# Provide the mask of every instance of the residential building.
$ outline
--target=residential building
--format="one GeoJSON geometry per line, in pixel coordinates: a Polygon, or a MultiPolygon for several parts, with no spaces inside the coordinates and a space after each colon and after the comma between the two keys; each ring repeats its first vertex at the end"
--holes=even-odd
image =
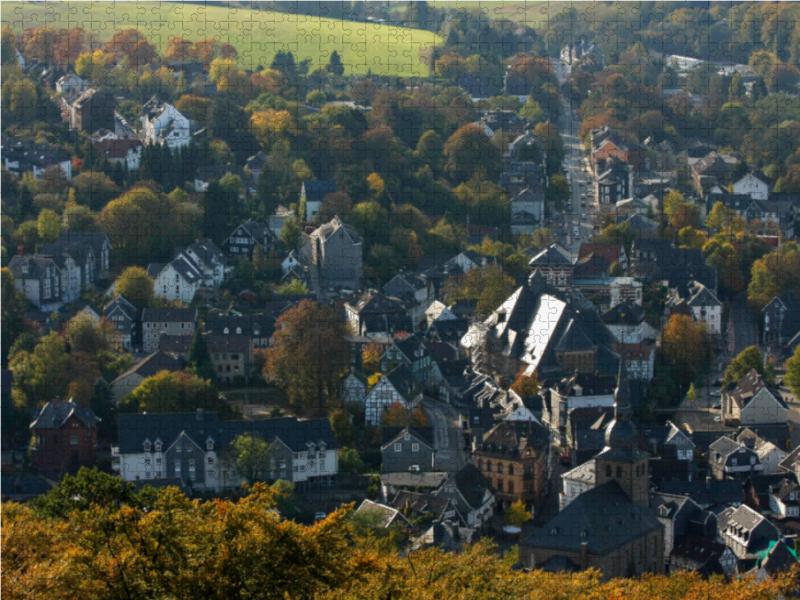
{"type": "Polygon", "coordinates": [[[110,256],[111,246],[107,235],[103,233],[82,233],[69,231],[60,233],[57,242],[43,245],[42,254],[52,258],[62,272],[62,296],[65,302],[71,302],[77,300],[84,289],[90,287],[110,269],[110,256]]]}
{"type": "MultiPolygon", "coordinates": [[[[594,193],[596,201],[602,205],[615,205],[619,202],[631,198],[633,191],[633,167],[626,162],[604,159],[597,159],[595,163],[596,173],[594,181],[594,193]]],[[[607,139],[603,144],[612,144],[607,139]]]]}
{"type": "Polygon", "coordinates": [[[692,317],[696,322],[704,323],[709,334],[713,336],[721,336],[723,327],[722,320],[723,305],[714,293],[701,283],[693,281],[687,286],[680,286],[669,290],[669,295],[665,307],[666,315],[679,314],[686,314],[692,317]]]}
{"type": "Polygon", "coordinates": [[[739,561],[739,570],[749,570],[748,562],[755,563],[756,553],[768,549],[770,542],[779,541],[781,537],[777,528],[764,517],[745,504],[736,509],[730,508],[718,514],[718,527],[719,535],[724,543],[730,548],[739,561]]]}
{"type": "Polygon", "coordinates": [[[455,471],[455,463],[447,453],[438,454],[436,450],[435,435],[435,428],[431,426],[408,426],[404,427],[383,427],[381,432],[382,440],[381,450],[382,460],[381,470],[385,473],[396,472],[446,472],[455,471]]]}
{"type": "Polygon", "coordinates": [[[355,514],[361,514],[368,513],[377,517],[370,525],[375,526],[385,529],[392,527],[398,527],[404,529],[409,529],[413,526],[400,511],[390,506],[364,499],[355,514]]]}
{"type": "Polygon", "coordinates": [[[345,224],[337,215],[331,221],[319,227],[309,236],[305,245],[301,250],[310,253],[310,260],[303,262],[309,262],[316,266],[321,282],[329,287],[336,286],[358,289],[361,285],[363,274],[363,241],[353,228],[345,224]]]}
{"type": "Polygon", "coordinates": [[[557,244],[555,242],[535,256],[528,262],[532,270],[538,269],[548,283],[563,291],[572,287],[572,281],[574,265],[564,249],[557,244]]]}
{"type": "Polygon", "coordinates": [[[580,247],[577,259],[579,261],[584,259],[592,254],[598,255],[603,257],[611,264],[620,263],[627,272],[628,265],[627,256],[622,245],[616,244],[605,244],[583,243],[580,247]]]}
{"type": "Polygon", "coordinates": [[[172,149],[188,146],[191,140],[191,128],[189,119],[173,106],[155,95],[142,106],[142,115],[140,119],[142,130],[142,141],[146,144],[166,145],[172,149]]]}
{"type": "Polygon", "coordinates": [[[589,70],[601,70],[604,66],[604,55],[600,48],[594,44],[588,42],[582,38],[579,42],[575,43],[571,42],[562,48],[560,55],[561,61],[571,66],[575,63],[580,61],[583,67],[589,70]]]}
{"type": "Polygon", "coordinates": [[[23,503],[48,493],[54,486],[53,482],[40,475],[34,476],[1,475],[0,480],[0,498],[3,502],[10,501],[19,503],[23,503]]]}
{"type": "Polygon", "coordinates": [[[273,243],[275,239],[267,224],[256,223],[252,221],[248,221],[237,226],[235,229],[222,244],[222,251],[230,258],[237,259],[243,257],[252,260],[254,251],[258,251],[265,255],[273,243]]]}
{"type": "Polygon", "coordinates": [[[164,300],[172,301],[179,300],[190,304],[201,285],[214,288],[221,285],[225,277],[227,262],[221,250],[209,238],[194,243],[177,252],[175,258],[165,265],[153,264],[148,267],[148,272],[154,279],[154,291],[156,296],[164,300]]]}
{"type": "Polygon", "coordinates": [[[59,93],[65,93],[82,92],[88,87],[88,83],[83,78],[79,77],[73,73],[67,73],[58,79],[56,83],[56,91],[59,93]]]}
{"type": "Polygon", "coordinates": [[[365,407],[365,417],[367,425],[376,426],[380,424],[383,411],[392,404],[398,403],[404,408],[409,410],[417,406],[422,400],[422,387],[407,365],[401,364],[383,376],[369,391],[364,401],[365,407]]]}
{"type": "Polygon", "coordinates": [[[774,297],[762,310],[763,318],[763,340],[765,344],[774,343],[780,347],[788,343],[800,330],[800,298],[793,290],[774,297]]]}
{"type": "Polygon", "coordinates": [[[653,456],[664,454],[667,449],[674,448],[675,455],[678,460],[691,461],[695,461],[694,454],[696,446],[687,432],[683,431],[668,419],[666,424],[662,426],[642,427],[642,434],[643,439],[642,443],[643,447],[653,456]]]}
{"type": "Polygon", "coordinates": [[[286,207],[281,205],[279,205],[273,214],[269,216],[269,227],[273,235],[276,239],[280,238],[282,229],[287,219],[295,217],[295,213],[286,207]]]}
{"type": "Polygon", "coordinates": [[[108,139],[94,142],[93,147],[96,155],[101,156],[105,156],[112,164],[121,163],[130,171],[136,171],[139,167],[143,147],[141,141],[133,138],[131,139],[108,139]]]}
{"type": "Polygon", "coordinates": [[[487,137],[493,137],[496,132],[500,130],[515,137],[522,135],[532,126],[528,120],[521,117],[515,112],[511,110],[488,110],[481,113],[479,121],[474,124],[479,126],[483,130],[487,137]]]}
{"type": "Polygon", "coordinates": [[[355,402],[363,404],[366,398],[369,385],[367,376],[359,369],[353,367],[350,374],[344,380],[342,384],[342,398],[349,404],[355,402]]]}
{"type": "Polygon", "coordinates": [[[745,476],[750,476],[763,471],[763,466],[756,452],[724,435],[710,445],[708,462],[712,473],[717,479],[736,478],[741,478],[745,476]]]}
{"type": "Polygon", "coordinates": [[[271,456],[269,463],[263,465],[262,476],[266,479],[284,479],[294,483],[299,492],[335,486],[338,469],[338,445],[328,419],[299,420],[293,417],[263,420],[233,421],[221,421],[216,413],[199,410],[195,413],[159,414],[125,414],[119,416],[119,432],[118,445],[112,448],[112,468],[126,481],[145,481],[176,477],[198,490],[219,492],[239,487],[245,479],[224,457],[231,444],[238,436],[247,434],[259,436],[270,444],[271,456]]]}
{"type": "Polygon", "coordinates": [[[403,271],[390,280],[387,284],[383,286],[382,291],[386,296],[400,300],[411,319],[413,330],[418,331],[426,326],[426,311],[434,300],[434,286],[432,281],[421,277],[415,273],[403,271]]]}
{"type": "Polygon", "coordinates": [[[494,513],[495,493],[490,481],[472,464],[468,464],[457,472],[448,476],[442,483],[436,492],[435,496],[453,501],[459,514],[463,517],[469,527],[485,528],[490,521],[494,513]]]}
{"type": "Polygon", "coordinates": [[[183,370],[184,363],[161,351],[155,351],[123,373],[110,383],[114,400],[117,404],[137,388],[146,379],[153,376],[162,371],[166,371],[171,372],[183,370]]]}
{"type": "Polygon", "coordinates": [[[664,549],[665,571],[668,571],[672,560],[672,552],[682,541],[688,537],[696,540],[709,539],[713,540],[716,536],[717,530],[717,523],[715,515],[702,509],[699,505],[688,497],[652,492],[649,501],[650,510],[664,526],[664,549]]]}
{"type": "Polygon", "coordinates": [[[431,355],[424,343],[418,336],[396,337],[385,349],[380,359],[380,367],[382,372],[386,372],[392,369],[396,364],[404,364],[408,366],[416,379],[422,384],[428,386],[432,385],[432,360],[431,355]]]}
{"type": "Polygon", "coordinates": [[[138,312],[133,304],[120,295],[117,296],[103,307],[103,317],[114,326],[116,342],[123,350],[130,351],[138,340],[138,312]]]}
{"type": "Polygon", "coordinates": [[[505,420],[497,425],[473,443],[473,462],[491,483],[496,491],[497,506],[507,509],[515,502],[521,500],[530,511],[536,512],[542,508],[546,500],[550,447],[550,436],[546,428],[537,420],[505,420]]]}
{"type": "Polygon", "coordinates": [[[511,211],[512,219],[515,214],[525,214],[533,217],[538,223],[542,223],[545,213],[545,200],[543,192],[533,192],[530,188],[526,188],[511,198],[511,211]]]}
{"type": "Polygon", "coordinates": [[[705,481],[700,480],[684,481],[663,481],[659,487],[662,493],[689,497],[704,509],[717,513],[728,507],[738,507],[745,502],[745,495],[741,479],[728,479],[720,480],[707,477],[705,481]]]}
{"type": "Polygon", "coordinates": [[[62,117],[66,116],[70,128],[79,132],[84,131],[90,134],[100,129],[114,130],[114,123],[115,101],[114,94],[110,92],[102,92],[95,88],[90,88],[65,101],[62,105],[62,117]]]}
{"type": "Polygon", "coordinates": [[[723,182],[728,168],[723,158],[716,151],[712,151],[702,158],[687,158],[694,188],[697,193],[700,197],[704,197],[708,190],[723,182]]]}
{"type": "Polygon", "coordinates": [[[784,424],[788,421],[788,408],[779,391],[772,389],[760,376],[754,368],[736,384],[731,383],[721,390],[722,396],[722,419],[727,424],[740,424],[746,426],[784,424]]]}
{"type": "Polygon", "coordinates": [[[458,512],[457,502],[449,498],[436,496],[432,494],[403,490],[397,493],[389,504],[393,508],[404,512],[409,511],[416,519],[430,514],[434,523],[441,523],[450,520],[458,521],[467,524],[458,512]]]}
{"type": "Polygon", "coordinates": [[[251,339],[248,335],[240,334],[206,334],[206,341],[216,375],[216,382],[218,386],[227,385],[246,385],[250,383],[251,375],[251,339]]]}
{"type": "Polygon", "coordinates": [[[193,335],[197,324],[198,314],[196,309],[179,308],[153,309],[147,308],[142,311],[143,351],[149,354],[158,349],[160,337],[164,334],[177,335],[193,335]]]}
{"type": "Polygon", "coordinates": [[[345,318],[353,334],[370,336],[379,335],[392,335],[401,331],[409,333],[413,330],[410,318],[399,301],[386,297],[383,293],[370,289],[363,293],[355,304],[345,303],[345,318]]]}
{"type": "Polygon", "coordinates": [[[23,141],[19,138],[1,137],[0,142],[0,154],[2,154],[2,162],[10,173],[21,177],[25,172],[32,172],[35,180],[42,180],[47,172],[57,167],[60,168],[67,180],[71,180],[72,172],[72,160],[67,152],[59,148],[53,147],[45,143],[37,143],[32,140],[23,141]]]}
{"type": "Polygon", "coordinates": [[[774,181],[759,171],[755,171],[748,174],[733,183],[732,194],[747,194],[754,200],[767,200],[769,196],[774,190],[774,181]]]}
{"type": "Polygon", "coordinates": [[[602,320],[614,336],[617,342],[623,344],[640,344],[650,340],[655,341],[659,332],[645,321],[645,312],[639,303],[632,300],[627,300],[614,306],[602,314],[602,320]]]}
{"type": "Polygon", "coordinates": [[[337,192],[337,186],[335,180],[330,180],[312,181],[308,180],[303,182],[300,194],[300,202],[305,202],[306,210],[304,217],[306,221],[312,221],[315,216],[320,212],[323,200],[329,194],[337,192]]]}
{"type": "Polygon", "coordinates": [[[20,292],[31,302],[43,311],[51,311],[60,308],[64,303],[62,296],[62,276],[61,271],[52,259],[41,255],[25,256],[13,256],[8,267],[14,278],[15,289],[20,292]]]}
{"type": "Polygon", "coordinates": [[[252,177],[252,181],[257,184],[261,173],[267,166],[271,158],[262,151],[258,151],[255,155],[249,157],[246,162],[246,167],[250,170],[252,177]]]}
{"type": "Polygon", "coordinates": [[[580,408],[603,407],[612,407],[614,403],[614,394],[616,379],[611,375],[602,376],[592,372],[580,372],[576,370],[573,374],[553,382],[543,393],[550,396],[549,408],[545,406],[543,420],[549,429],[555,443],[562,445],[567,444],[568,428],[568,415],[571,410],[580,408]]]}
{"type": "Polygon", "coordinates": [[[32,467],[40,475],[51,478],[57,477],[62,472],[75,474],[81,466],[92,468],[94,464],[97,441],[97,424],[100,420],[90,408],[80,407],[71,399],[66,402],[50,401],[42,407],[32,410],[32,419],[30,426],[33,437],[31,452],[32,467]]]}

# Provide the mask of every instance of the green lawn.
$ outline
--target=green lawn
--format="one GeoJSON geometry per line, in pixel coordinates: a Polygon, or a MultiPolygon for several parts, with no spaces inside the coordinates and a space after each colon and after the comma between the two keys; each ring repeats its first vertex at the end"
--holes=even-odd
{"type": "MultiPolygon", "coordinates": [[[[548,20],[548,10],[556,9],[570,6],[571,2],[546,2],[542,0],[521,0],[516,2],[488,1],[482,0],[478,2],[453,0],[435,0],[431,3],[438,6],[447,5],[452,9],[462,9],[470,11],[479,9],[491,18],[498,19],[506,19],[520,23],[524,23],[531,27],[536,28],[548,20]]],[[[580,7],[580,2],[574,5],[580,7]]]]}
{"type": "Polygon", "coordinates": [[[137,28],[162,51],[171,37],[183,37],[195,41],[206,38],[215,38],[232,44],[237,48],[243,68],[255,69],[259,65],[267,67],[278,50],[292,51],[298,61],[312,58],[312,69],[325,64],[330,53],[335,50],[339,52],[348,74],[372,72],[385,75],[426,76],[429,68],[419,60],[420,50],[442,42],[441,38],[430,32],[383,25],[298,16],[284,13],[167,2],[29,2],[7,1],[0,4],[0,20],[19,32],[30,27],[51,25],[61,28],[82,27],[93,32],[102,41],[108,40],[116,30],[137,28]]]}

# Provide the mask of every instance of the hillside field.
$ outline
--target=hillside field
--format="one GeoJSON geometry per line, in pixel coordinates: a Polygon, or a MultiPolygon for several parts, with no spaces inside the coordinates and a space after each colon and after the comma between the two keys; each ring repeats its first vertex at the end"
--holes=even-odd
{"type": "Polygon", "coordinates": [[[346,68],[346,74],[371,72],[382,75],[427,76],[429,67],[420,60],[420,51],[443,40],[431,32],[385,25],[309,17],[276,12],[168,2],[29,2],[8,1],[0,3],[0,21],[20,33],[27,28],[48,25],[61,28],[82,27],[93,32],[100,41],[106,41],[119,29],[138,28],[162,53],[170,38],[183,37],[196,41],[206,38],[216,38],[237,47],[241,67],[255,70],[260,65],[268,68],[277,50],[292,51],[298,62],[306,58],[312,58],[312,70],[327,63],[329,54],[338,51],[346,68]]]}

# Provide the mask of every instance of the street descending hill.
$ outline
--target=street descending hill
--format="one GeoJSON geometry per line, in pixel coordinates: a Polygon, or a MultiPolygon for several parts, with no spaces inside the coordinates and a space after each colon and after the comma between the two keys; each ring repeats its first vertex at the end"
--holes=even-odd
{"type": "Polygon", "coordinates": [[[307,58],[311,59],[311,71],[326,64],[329,56],[335,49],[341,56],[346,75],[371,72],[379,75],[426,76],[429,67],[420,60],[420,51],[443,42],[439,36],[427,31],[381,24],[321,18],[277,12],[170,2],[151,3],[73,2],[6,2],[2,11],[2,24],[10,26],[19,33],[29,28],[50,25],[65,29],[79,27],[93,32],[102,43],[108,41],[117,30],[136,28],[143,32],[162,54],[170,38],[181,37],[193,40],[212,38],[232,44],[237,48],[241,67],[255,70],[259,65],[268,66],[278,50],[293,52],[298,63],[307,58]]]}

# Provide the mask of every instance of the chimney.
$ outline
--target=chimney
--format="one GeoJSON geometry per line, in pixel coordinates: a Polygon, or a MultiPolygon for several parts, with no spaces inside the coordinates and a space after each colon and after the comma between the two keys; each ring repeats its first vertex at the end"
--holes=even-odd
{"type": "Polygon", "coordinates": [[[196,416],[196,420],[199,421],[203,421],[204,419],[204,412],[202,408],[198,408],[197,411],[196,416]]]}
{"type": "Polygon", "coordinates": [[[710,488],[712,479],[712,477],[708,476],[706,478],[706,488],[710,488]]]}
{"type": "Polygon", "coordinates": [[[580,547],[580,567],[585,570],[588,566],[588,541],[582,541],[580,547]]]}
{"type": "Polygon", "coordinates": [[[24,256],[24,245],[20,244],[19,246],[18,244],[18,256],[24,256]]]}

